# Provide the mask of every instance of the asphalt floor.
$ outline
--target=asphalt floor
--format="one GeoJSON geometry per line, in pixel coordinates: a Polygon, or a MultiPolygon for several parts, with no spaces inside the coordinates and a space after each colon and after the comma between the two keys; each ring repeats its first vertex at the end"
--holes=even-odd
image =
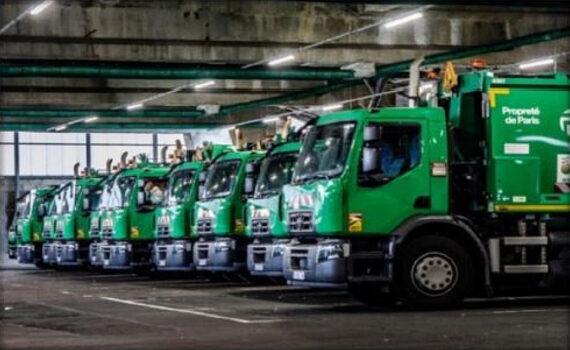
{"type": "Polygon", "coordinates": [[[0,348],[5,349],[254,349],[538,349],[570,349],[570,318],[569,297],[553,296],[481,299],[468,300],[459,309],[440,311],[410,311],[397,306],[379,309],[368,307],[354,300],[343,290],[319,290],[287,286],[268,281],[261,283],[233,277],[210,279],[203,276],[173,276],[157,279],[126,273],[104,274],[88,271],[55,271],[3,262],[0,266],[1,299],[0,330],[0,348]]]}

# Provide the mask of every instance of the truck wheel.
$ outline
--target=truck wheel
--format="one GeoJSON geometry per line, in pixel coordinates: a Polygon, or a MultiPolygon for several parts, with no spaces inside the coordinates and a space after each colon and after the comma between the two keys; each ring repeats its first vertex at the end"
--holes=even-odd
{"type": "Polygon", "coordinates": [[[445,307],[454,306],[462,300],[468,291],[472,289],[473,279],[472,259],[467,251],[456,242],[448,238],[440,236],[425,236],[411,241],[400,248],[396,280],[396,293],[405,305],[413,307],[426,308],[445,307]]]}

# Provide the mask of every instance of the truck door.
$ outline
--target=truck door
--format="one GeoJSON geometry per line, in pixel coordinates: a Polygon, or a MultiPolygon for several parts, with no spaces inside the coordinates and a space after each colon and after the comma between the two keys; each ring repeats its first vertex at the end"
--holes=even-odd
{"type": "Polygon", "coordinates": [[[360,150],[359,164],[356,176],[353,176],[354,185],[348,194],[348,234],[376,234],[381,233],[388,234],[409,217],[430,212],[431,200],[429,170],[429,160],[427,144],[427,123],[422,121],[404,123],[392,122],[370,122],[364,125],[362,146],[360,150]]]}

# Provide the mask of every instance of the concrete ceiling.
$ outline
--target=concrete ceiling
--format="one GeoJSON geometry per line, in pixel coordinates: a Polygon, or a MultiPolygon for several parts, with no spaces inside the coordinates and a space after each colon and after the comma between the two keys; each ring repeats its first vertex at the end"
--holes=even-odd
{"type": "MultiPolygon", "coordinates": [[[[325,39],[417,7],[414,1],[391,1],[391,5],[378,5],[374,1],[349,4],[337,2],[237,1],[233,0],[207,1],[133,1],[109,0],[87,1],[59,0],[38,17],[26,17],[0,37],[0,58],[4,63],[16,59],[43,60],[120,61],[126,64],[154,63],[242,65],[270,57],[281,56],[303,45],[325,39]]],[[[435,53],[506,40],[537,32],[570,26],[570,8],[563,2],[542,7],[526,2],[533,7],[507,6],[455,6],[443,5],[430,8],[422,19],[393,30],[386,30],[378,27],[299,54],[295,65],[307,67],[338,67],[360,61],[383,64],[435,53]]],[[[190,82],[186,80],[156,79],[121,79],[94,77],[0,77],[0,106],[4,108],[22,107],[102,109],[127,104],[190,82]]],[[[325,84],[324,80],[219,79],[214,87],[200,91],[186,90],[148,103],[152,107],[188,107],[202,105],[227,105],[297,92],[325,84]]],[[[233,123],[255,118],[280,110],[275,106],[251,111],[195,120],[132,118],[106,118],[104,124],[149,123],[149,128],[156,128],[157,123],[172,124],[167,128],[175,130],[178,125],[191,127],[233,123]]],[[[569,39],[550,42],[485,56],[490,64],[508,64],[570,50],[569,39]]],[[[368,94],[366,86],[360,85],[330,94],[286,102],[291,105],[312,105],[368,94]]],[[[36,1],[27,2],[8,0],[0,3],[0,25],[7,23],[36,1]]],[[[1,113],[0,124],[34,123],[39,129],[65,121],[61,118],[15,119],[1,113]]],[[[567,55],[559,60],[558,69],[568,70],[569,61],[567,55]]]]}

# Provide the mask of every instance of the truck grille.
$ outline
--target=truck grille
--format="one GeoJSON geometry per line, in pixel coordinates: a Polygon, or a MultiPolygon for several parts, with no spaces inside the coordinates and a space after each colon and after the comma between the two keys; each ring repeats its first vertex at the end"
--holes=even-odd
{"type": "Polygon", "coordinates": [[[51,239],[51,233],[49,229],[44,231],[43,230],[43,235],[44,239],[51,239]]]}
{"type": "Polygon", "coordinates": [[[63,231],[56,231],[55,234],[55,239],[58,240],[63,240],[63,231]]]}
{"type": "Polygon", "coordinates": [[[198,220],[197,229],[197,233],[200,234],[211,234],[212,232],[212,220],[208,219],[200,219],[202,220],[198,220]]]}
{"type": "Polygon", "coordinates": [[[313,213],[309,211],[302,212],[293,212],[289,213],[288,218],[288,222],[289,232],[294,233],[310,233],[314,231],[313,224],[313,213]]]}
{"type": "Polygon", "coordinates": [[[93,228],[90,230],[90,234],[91,238],[95,239],[99,239],[100,237],[100,232],[99,228],[93,228]]]}
{"type": "Polygon", "coordinates": [[[157,226],[157,237],[160,238],[168,238],[170,234],[170,229],[168,225],[161,225],[157,226]]]}
{"type": "Polygon", "coordinates": [[[113,232],[112,228],[103,228],[102,231],[102,239],[105,240],[110,240],[112,238],[113,232]]]}
{"type": "Polygon", "coordinates": [[[290,254],[290,265],[291,269],[296,270],[306,270],[308,267],[308,261],[309,251],[308,249],[298,248],[292,248],[290,254]]]}
{"type": "Polygon", "coordinates": [[[253,219],[252,222],[252,233],[255,235],[265,235],[269,234],[269,226],[268,219],[253,219]]]}

